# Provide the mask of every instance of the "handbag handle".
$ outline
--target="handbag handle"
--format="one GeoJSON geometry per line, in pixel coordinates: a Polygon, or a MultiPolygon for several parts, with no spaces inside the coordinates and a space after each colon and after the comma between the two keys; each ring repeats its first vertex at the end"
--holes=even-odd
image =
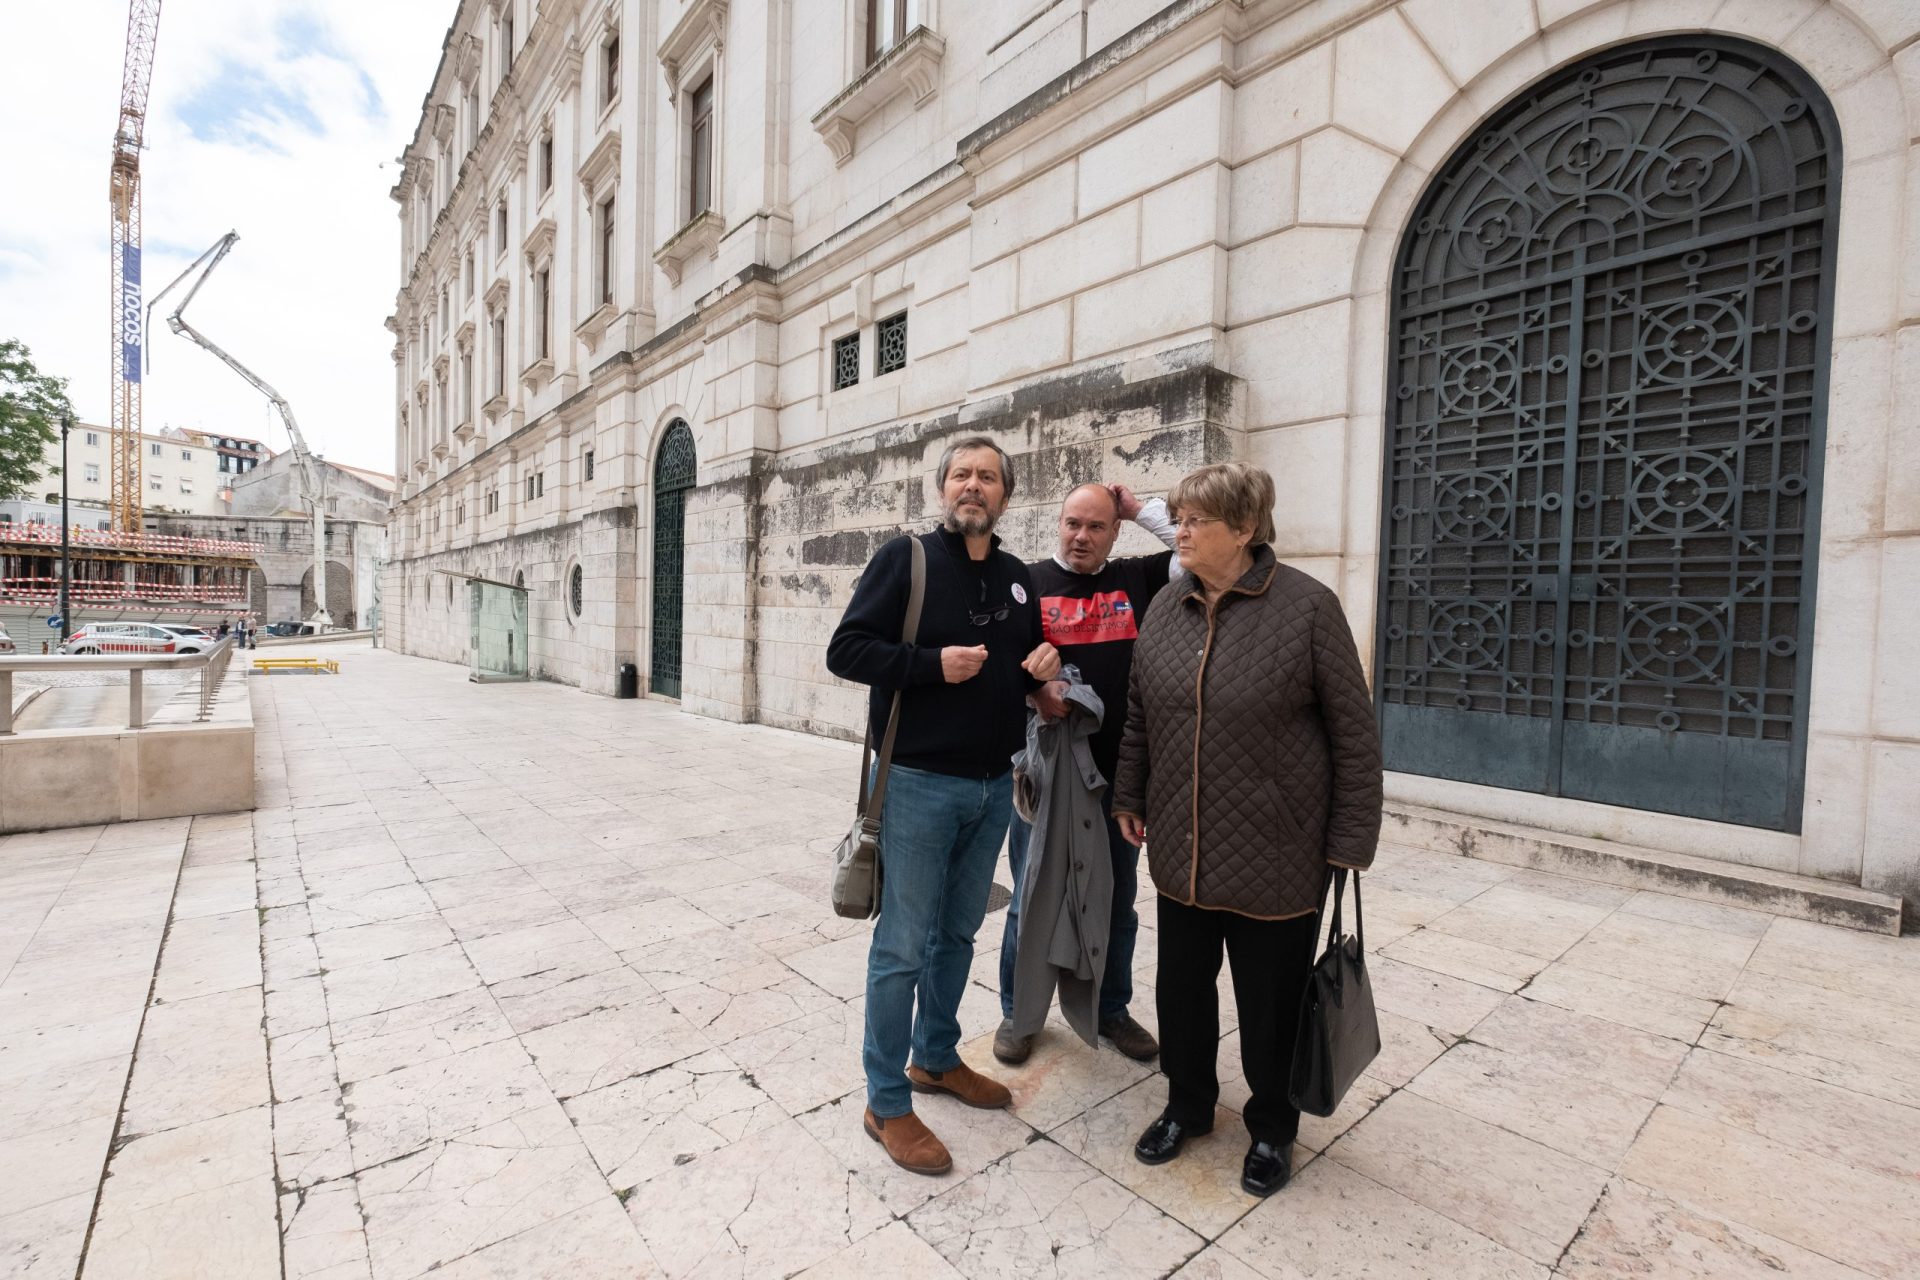
{"type": "MultiPolygon", "coordinates": [[[[1341,936],[1342,916],[1342,900],[1348,869],[1341,867],[1332,867],[1330,886],[1333,898],[1333,907],[1328,936],[1330,941],[1341,936]]],[[[1364,923],[1361,900],[1360,875],[1356,870],[1352,874],[1355,903],[1355,937],[1360,950],[1364,954],[1364,923]]]]}
{"type": "MultiPolygon", "coordinates": [[[[895,691],[869,795],[869,755],[871,751],[871,726],[869,722],[864,740],[857,809],[862,827],[870,836],[878,833],[901,709],[902,690],[895,691]]],[[[925,582],[925,549],[918,536],[910,538],[910,593],[901,636],[903,644],[915,643],[924,600],[925,582]]]]}

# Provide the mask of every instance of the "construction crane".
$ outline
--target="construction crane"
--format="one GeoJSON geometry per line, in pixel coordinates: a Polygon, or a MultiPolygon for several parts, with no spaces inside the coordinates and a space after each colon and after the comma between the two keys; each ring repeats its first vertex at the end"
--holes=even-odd
{"type": "Polygon", "coordinates": [[[162,0],[130,0],[120,110],[114,138],[110,178],[111,246],[111,332],[110,513],[114,530],[137,534],[142,531],[143,506],[141,442],[141,190],[140,157],[162,0]]]}
{"type": "Polygon", "coordinates": [[[286,399],[272,386],[186,322],[182,314],[209,277],[240,237],[231,230],[198,258],[153,299],[146,312],[149,328],[153,309],[184,280],[198,272],[198,277],[182,300],[168,316],[168,327],[216,356],[268,398],[281,417],[289,435],[302,502],[308,508],[312,522],[314,611],[307,620],[320,634],[334,625],[327,607],[324,474],[307,445],[286,399]]]}

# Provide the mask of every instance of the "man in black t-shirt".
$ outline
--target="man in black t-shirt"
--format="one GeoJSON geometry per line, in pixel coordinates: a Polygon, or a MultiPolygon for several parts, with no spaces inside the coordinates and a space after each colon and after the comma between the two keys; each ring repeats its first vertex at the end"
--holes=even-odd
{"type": "MultiPolygon", "coordinates": [[[[1075,665],[1105,705],[1102,725],[1089,742],[1096,766],[1110,783],[1117,765],[1134,643],[1150,602],[1167,583],[1174,563],[1172,550],[1146,556],[1110,558],[1123,520],[1132,520],[1170,546],[1175,532],[1162,499],[1142,503],[1126,486],[1089,483],[1076,488],[1065,499],[1059,521],[1059,553],[1028,566],[1039,601],[1043,636],[1059,652],[1061,663],[1075,665]]],[[[1099,1032],[1130,1058],[1147,1061],[1159,1053],[1155,1037],[1131,1017],[1132,964],[1139,921],[1135,907],[1139,850],[1121,837],[1107,801],[1107,833],[1114,878],[1108,947],[1100,989],[1099,1032]]],[[[1007,912],[1001,953],[1000,986],[1003,1020],[992,1051],[1006,1063],[1023,1062],[1031,1051],[1031,1037],[1015,1035],[1011,1021],[1021,884],[1032,827],[1015,815],[1008,834],[1009,863],[1016,895],[1007,912]]],[[[1041,714],[1053,718],[1066,713],[1058,684],[1048,684],[1031,699],[1041,714]]]]}

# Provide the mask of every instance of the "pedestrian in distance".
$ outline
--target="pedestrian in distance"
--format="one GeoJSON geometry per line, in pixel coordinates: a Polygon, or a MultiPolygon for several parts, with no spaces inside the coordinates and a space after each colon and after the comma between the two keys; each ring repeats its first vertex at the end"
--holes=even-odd
{"type": "Polygon", "coordinates": [[[827,650],[827,666],[833,675],[870,686],[869,714],[876,739],[882,738],[896,689],[902,693],[893,760],[880,823],[881,906],[868,953],[863,1061],[869,1099],[862,1125],[898,1165],[921,1174],[944,1174],[953,1163],[945,1146],[913,1111],[913,1093],[946,1093],[975,1108],[1009,1106],[1010,1091],[961,1061],[958,1011],[1011,809],[1011,759],[1025,744],[1025,697],[1059,672],[1059,656],[1043,639],[1038,606],[1028,569],[992,534],[1015,489],[1007,456],[992,439],[972,436],[947,447],[936,470],[943,520],[939,529],[917,535],[925,552],[924,602],[915,644],[900,640],[910,591],[912,555],[908,537],[892,539],[872,556],[827,650]]]}
{"type": "Polygon", "coordinates": [[[1186,580],[1160,597],[1136,646],[1112,808],[1125,838],[1144,845],[1158,898],[1156,994],[1168,1104],[1135,1144],[1136,1158],[1150,1165],[1173,1160],[1187,1140],[1211,1131],[1217,1102],[1218,980],[1223,948],[1231,970],[1245,1075],[1252,1095],[1242,1115],[1251,1138],[1240,1183],[1249,1194],[1267,1196],[1287,1183],[1300,1114],[1288,1097],[1298,1021],[1331,866],[1361,870],[1372,864],[1381,823],[1382,759],[1374,708],[1355,643],[1334,591],[1274,558],[1273,480],[1260,468],[1232,462],[1200,468],[1179,482],[1168,496],[1186,580]]]}
{"type": "MultiPolygon", "coordinates": [[[[1111,783],[1117,766],[1134,645],[1149,605],[1169,581],[1173,552],[1112,558],[1123,522],[1132,521],[1170,546],[1175,536],[1162,499],[1143,502],[1126,486],[1085,483],[1070,491],[1060,509],[1056,555],[1028,566],[1039,595],[1043,634],[1065,664],[1076,667],[1104,706],[1104,719],[1088,743],[1094,764],[1109,785],[1103,797],[1107,854],[1112,870],[1112,895],[1099,988],[1098,1030],[1126,1056],[1146,1062],[1160,1052],[1154,1036],[1131,1016],[1132,970],[1139,922],[1135,904],[1139,850],[1125,839],[1111,817],[1111,783]]],[[[992,1046],[995,1057],[1008,1065],[1026,1061],[1034,1038],[1017,1030],[1014,1019],[1023,886],[1033,826],[1015,814],[1007,843],[1014,898],[1006,914],[999,975],[1003,1019],[992,1046]]],[[[1050,720],[1065,716],[1064,683],[1055,681],[1033,695],[1037,713],[1050,720]]]]}

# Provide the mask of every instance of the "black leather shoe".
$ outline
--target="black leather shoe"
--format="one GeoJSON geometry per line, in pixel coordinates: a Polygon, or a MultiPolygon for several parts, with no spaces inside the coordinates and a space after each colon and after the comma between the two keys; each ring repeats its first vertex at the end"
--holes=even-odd
{"type": "Polygon", "coordinates": [[[1151,1123],[1135,1144],[1134,1153],[1139,1161],[1148,1165],[1159,1165],[1170,1161],[1178,1156],[1184,1143],[1188,1138],[1202,1136],[1211,1130],[1188,1127],[1165,1114],[1151,1123]]]}
{"type": "Polygon", "coordinates": [[[1283,1147],[1261,1141],[1254,1141],[1250,1146],[1243,1165],[1242,1188],[1249,1194],[1260,1197],[1266,1197],[1283,1188],[1291,1178],[1291,1146],[1283,1147]]]}

